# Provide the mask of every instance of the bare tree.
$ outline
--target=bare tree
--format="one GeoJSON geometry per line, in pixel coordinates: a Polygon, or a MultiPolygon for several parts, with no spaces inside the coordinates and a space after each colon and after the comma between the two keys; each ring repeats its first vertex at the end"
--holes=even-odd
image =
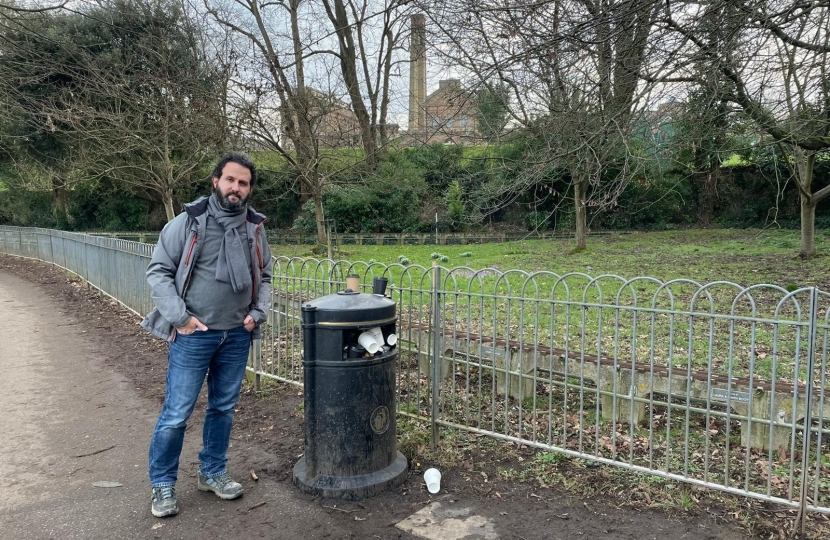
{"type": "Polygon", "coordinates": [[[215,150],[224,136],[220,107],[216,98],[216,74],[202,52],[197,32],[176,2],[114,1],[78,13],[32,14],[28,16],[40,25],[30,25],[0,62],[0,89],[6,99],[24,113],[17,125],[24,145],[25,161],[38,164],[38,169],[52,180],[58,206],[64,205],[69,173],[90,178],[104,178],[140,187],[164,205],[168,220],[175,216],[173,205],[174,190],[188,186],[200,176],[200,168],[215,157],[215,150]]]}
{"type": "Polygon", "coordinates": [[[565,168],[568,172],[575,211],[576,244],[579,249],[587,245],[588,207],[612,204],[637,165],[627,145],[639,99],[645,90],[640,75],[643,70],[660,1],[653,0],[554,0],[529,3],[505,3],[497,1],[453,0],[431,10],[441,43],[437,50],[445,52],[450,62],[469,73],[493,93],[503,85],[511,91],[511,121],[532,133],[539,143],[525,159],[526,165],[517,185],[500,187],[496,192],[515,193],[533,184],[552,169],[565,168]],[[610,163],[615,163],[615,173],[610,173],[610,163]]]}
{"type": "MultiPolygon", "coordinates": [[[[686,56],[675,50],[675,58],[684,62],[683,70],[690,75],[684,88],[686,100],[671,103],[670,118],[677,131],[670,142],[682,171],[688,173],[688,179],[697,197],[698,216],[697,224],[701,226],[711,226],[718,196],[718,188],[723,171],[722,162],[739,148],[737,143],[742,140],[739,108],[728,101],[731,85],[725,84],[722,77],[712,70],[711,61],[703,55],[686,56]]],[[[708,42],[713,49],[729,50],[738,45],[740,33],[734,31],[733,24],[725,24],[722,15],[715,11],[704,15],[699,22],[701,28],[706,28],[708,42]]]]}
{"type": "Polygon", "coordinates": [[[389,104],[389,85],[393,62],[393,53],[397,47],[403,27],[402,18],[407,0],[385,0],[381,6],[375,6],[367,0],[322,0],[338,42],[338,57],[342,75],[361,133],[361,137],[367,163],[373,169],[376,165],[376,157],[379,142],[386,139],[385,131],[389,104]],[[380,24],[376,23],[373,19],[380,19],[380,24]]]}
{"type": "Polygon", "coordinates": [[[6,18],[16,14],[23,14],[40,13],[62,9],[69,3],[68,0],[64,0],[63,2],[58,2],[41,6],[37,5],[29,6],[19,4],[12,1],[0,1],[0,18],[6,18]]]}
{"type": "Polygon", "coordinates": [[[136,2],[111,11],[113,33],[121,42],[115,57],[87,56],[87,74],[80,82],[80,91],[68,99],[69,107],[57,113],[63,123],[71,127],[78,141],[77,166],[92,176],[106,177],[139,187],[152,193],[164,206],[167,219],[171,221],[176,214],[173,204],[174,191],[189,186],[203,174],[201,170],[212,161],[225,136],[217,94],[222,81],[205,55],[198,37],[199,33],[176,3],[146,3],[136,2]]]}
{"type": "MultiPolygon", "coordinates": [[[[46,100],[63,105],[60,97],[70,91],[80,73],[74,69],[72,57],[66,53],[72,40],[70,27],[77,19],[70,21],[68,17],[60,17],[57,8],[22,8],[15,4],[0,4],[0,131],[0,158],[9,163],[7,179],[17,187],[29,191],[52,191],[53,213],[59,223],[72,224],[73,220],[67,206],[68,195],[72,174],[72,161],[70,136],[54,116],[54,111],[43,104],[46,100]]],[[[82,32],[76,32],[77,41],[83,42],[82,32]]]]}
{"type": "Polygon", "coordinates": [[[830,149],[830,82],[827,69],[830,51],[830,6],[825,2],[794,2],[762,1],[724,2],[666,2],[665,18],[667,26],[685,38],[691,46],[690,52],[704,61],[723,83],[728,101],[736,104],[761,132],[771,137],[783,156],[800,196],[801,218],[801,238],[800,255],[805,258],[815,255],[815,211],[818,203],[830,196],[830,186],[813,190],[814,166],[817,157],[830,149]],[[713,18],[720,27],[729,28],[735,37],[733,45],[724,48],[711,38],[711,22],[713,18]]]}
{"type": "Polygon", "coordinates": [[[337,156],[325,151],[325,146],[354,129],[358,132],[364,161],[370,169],[375,166],[379,147],[385,140],[390,98],[390,80],[403,29],[405,0],[361,1],[325,0],[321,12],[314,3],[295,0],[260,3],[253,0],[220,1],[204,0],[204,6],[216,21],[240,37],[236,73],[235,120],[259,146],[277,151],[289,165],[300,184],[303,196],[314,200],[318,243],[326,243],[322,197],[326,185],[337,172],[353,163],[336,164],[337,156]]]}

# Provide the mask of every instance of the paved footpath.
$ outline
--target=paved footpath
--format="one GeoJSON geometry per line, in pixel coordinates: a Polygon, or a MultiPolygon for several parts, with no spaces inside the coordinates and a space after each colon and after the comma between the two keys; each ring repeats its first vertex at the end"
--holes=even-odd
{"type": "MultiPolygon", "coordinates": [[[[237,501],[221,501],[210,493],[198,492],[194,482],[198,437],[190,433],[186,440],[179,489],[182,511],[176,518],[158,520],[149,513],[150,491],[147,475],[147,445],[159,407],[138,394],[126,378],[106,364],[115,360],[97,348],[94,337],[84,332],[75,318],[61,313],[60,306],[38,287],[15,276],[0,271],[0,394],[2,401],[0,431],[0,539],[123,539],[142,538],[189,539],[247,538],[265,536],[269,538],[350,538],[349,532],[318,507],[295,495],[291,486],[264,478],[257,482],[245,482],[246,494],[237,501]],[[119,482],[122,487],[94,487],[93,482],[119,482]]],[[[234,471],[232,450],[230,472],[242,477],[244,471],[234,471]]]]}

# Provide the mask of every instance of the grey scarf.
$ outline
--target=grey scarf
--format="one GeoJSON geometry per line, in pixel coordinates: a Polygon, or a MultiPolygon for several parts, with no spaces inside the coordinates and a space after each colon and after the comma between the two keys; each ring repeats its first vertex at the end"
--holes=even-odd
{"type": "Polygon", "coordinates": [[[216,219],[225,231],[223,242],[220,248],[215,274],[216,280],[223,282],[230,283],[236,293],[252,287],[251,273],[247,263],[247,258],[244,250],[249,248],[241,240],[237,229],[246,222],[247,207],[235,212],[224,210],[219,204],[216,194],[212,194],[209,199],[208,214],[216,219]]]}

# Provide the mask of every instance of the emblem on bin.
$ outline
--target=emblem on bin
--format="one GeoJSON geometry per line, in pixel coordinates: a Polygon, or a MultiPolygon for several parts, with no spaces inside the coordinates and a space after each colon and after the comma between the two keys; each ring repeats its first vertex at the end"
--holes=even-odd
{"type": "Polygon", "coordinates": [[[385,405],[381,405],[372,412],[370,420],[370,424],[373,431],[377,434],[382,434],[386,432],[390,424],[390,417],[389,410],[385,405]]]}

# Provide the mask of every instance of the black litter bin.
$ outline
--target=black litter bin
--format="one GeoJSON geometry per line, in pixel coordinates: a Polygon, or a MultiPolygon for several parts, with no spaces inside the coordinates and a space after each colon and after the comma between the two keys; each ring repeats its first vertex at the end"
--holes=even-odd
{"type": "Polygon", "coordinates": [[[309,302],[303,306],[305,441],[304,454],[294,468],[294,483],[304,491],[327,498],[354,500],[369,497],[405,481],[407,470],[407,460],[396,448],[395,393],[395,367],[397,356],[395,332],[395,303],[381,294],[367,294],[348,290],[309,302]],[[366,337],[365,332],[375,336],[374,343],[366,337]]]}

